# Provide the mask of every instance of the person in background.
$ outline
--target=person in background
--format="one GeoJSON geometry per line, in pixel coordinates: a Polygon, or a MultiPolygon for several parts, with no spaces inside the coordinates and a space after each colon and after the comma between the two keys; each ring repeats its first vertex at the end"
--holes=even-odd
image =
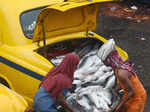
{"type": "Polygon", "coordinates": [[[39,88],[34,98],[33,109],[34,107],[35,112],[57,112],[57,109],[56,111],[55,106],[57,103],[61,105],[66,111],[67,112],[74,112],[74,110],[68,105],[67,104],[65,100],[65,96],[68,91],[72,88],[73,77],[75,69],[76,69],[78,64],[80,60],[79,56],[73,53],[70,53],[66,55],[62,62],[58,66],[54,68],[49,72],[48,73],[41,83],[39,88]]]}
{"type": "Polygon", "coordinates": [[[114,69],[115,73],[115,77],[116,76],[120,87],[124,90],[124,94],[120,102],[114,111],[115,112],[142,112],[144,111],[144,107],[146,99],[146,92],[142,84],[138,78],[135,71],[132,66],[128,61],[123,61],[121,57],[119,55],[117,51],[118,50],[113,50],[107,57],[104,61],[105,64],[110,66],[114,69]]]}

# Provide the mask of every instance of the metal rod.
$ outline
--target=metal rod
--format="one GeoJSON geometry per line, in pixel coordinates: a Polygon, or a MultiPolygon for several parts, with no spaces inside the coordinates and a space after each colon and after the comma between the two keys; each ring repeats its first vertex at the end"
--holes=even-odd
{"type": "Polygon", "coordinates": [[[44,22],[42,20],[42,27],[43,39],[44,51],[44,57],[47,57],[47,53],[46,44],[45,31],[44,26],[44,22]]]}

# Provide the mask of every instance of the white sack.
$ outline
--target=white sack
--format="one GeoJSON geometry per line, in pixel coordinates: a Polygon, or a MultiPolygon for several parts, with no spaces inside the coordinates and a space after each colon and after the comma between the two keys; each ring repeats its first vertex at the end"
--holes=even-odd
{"type": "Polygon", "coordinates": [[[115,44],[115,41],[113,39],[109,39],[106,43],[102,45],[98,51],[97,56],[98,54],[98,56],[103,62],[105,60],[107,56],[111,53],[114,48],[115,44]]]}

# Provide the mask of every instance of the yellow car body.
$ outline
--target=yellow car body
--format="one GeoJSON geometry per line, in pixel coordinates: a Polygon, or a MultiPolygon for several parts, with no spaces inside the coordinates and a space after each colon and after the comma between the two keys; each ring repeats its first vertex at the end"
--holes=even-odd
{"type": "Polygon", "coordinates": [[[0,108],[0,112],[25,112],[26,108],[27,110],[28,105],[27,103],[22,96],[21,96],[15,92],[1,84],[0,85],[0,101],[1,99],[0,108]]]}
{"type": "MultiPolygon", "coordinates": [[[[65,2],[61,0],[13,0],[9,1],[5,0],[1,0],[0,3],[0,80],[7,86],[21,95],[27,100],[30,105],[33,103],[33,98],[38,88],[39,84],[42,79],[50,69],[54,67],[52,63],[43,56],[36,52],[37,49],[42,46],[51,45],[51,44],[66,40],[80,38],[96,38],[102,42],[105,43],[107,40],[101,36],[95,33],[90,34],[90,32],[96,28],[96,17],[98,10],[98,3],[112,1],[110,0],[72,0],[65,2]],[[33,34],[26,35],[24,31],[24,27],[22,23],[21,24],[22,18],[25,20],[27,19],[23,17],[29,12],[35,9],[38,9],[42,7],[42,11],[41,9],[36,20],[33,34]]],[[[127,53],[120,48],[116,46],[117,49],[124,60],[128,59],[127,53]]],[[[29,19],[32,18],[32,16],[29,16],[29,19]]]]}

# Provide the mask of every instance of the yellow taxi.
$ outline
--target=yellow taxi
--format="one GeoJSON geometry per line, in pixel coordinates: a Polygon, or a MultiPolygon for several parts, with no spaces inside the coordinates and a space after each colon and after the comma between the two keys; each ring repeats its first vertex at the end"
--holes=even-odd
{"type": "MultiPolygon", "coordinates": [[[[96,27],[96,23],[97,15],[99,7],[99,3],[111,1],[113,0],[67,0],[69,1],[58,0],[0,0],[0,81],[5,85],[18,93],[25,98],[30,105],[32,105],[34,95],[38,88],[40,82],[49,70],[60,63],[59,60],[56,63],[55,60],[56,56],[60,56],[70,52],[74,52],[75,48],[81,49],[86,47],[83,45],[95,45],[98,41],[100,46],[107,41],[105,38],[93,32],[92,32],[96,27]]],[[[128,54],[120,48],[116,46],[117,49],[124,60],[128,59],[128,54]]],[[[87,53],[81,50],[80,51],[81,54],[87,53]]]]}
{"type": "Polygon", "coordinates": [[[1,100],[0,105],[0,112],[27,112],[28,108],[28,104],[27,103],[22,96],[21,96],[15,92],[11,90],[5,86],[1,84],[0,85],[0,102],[1,100]]]}

